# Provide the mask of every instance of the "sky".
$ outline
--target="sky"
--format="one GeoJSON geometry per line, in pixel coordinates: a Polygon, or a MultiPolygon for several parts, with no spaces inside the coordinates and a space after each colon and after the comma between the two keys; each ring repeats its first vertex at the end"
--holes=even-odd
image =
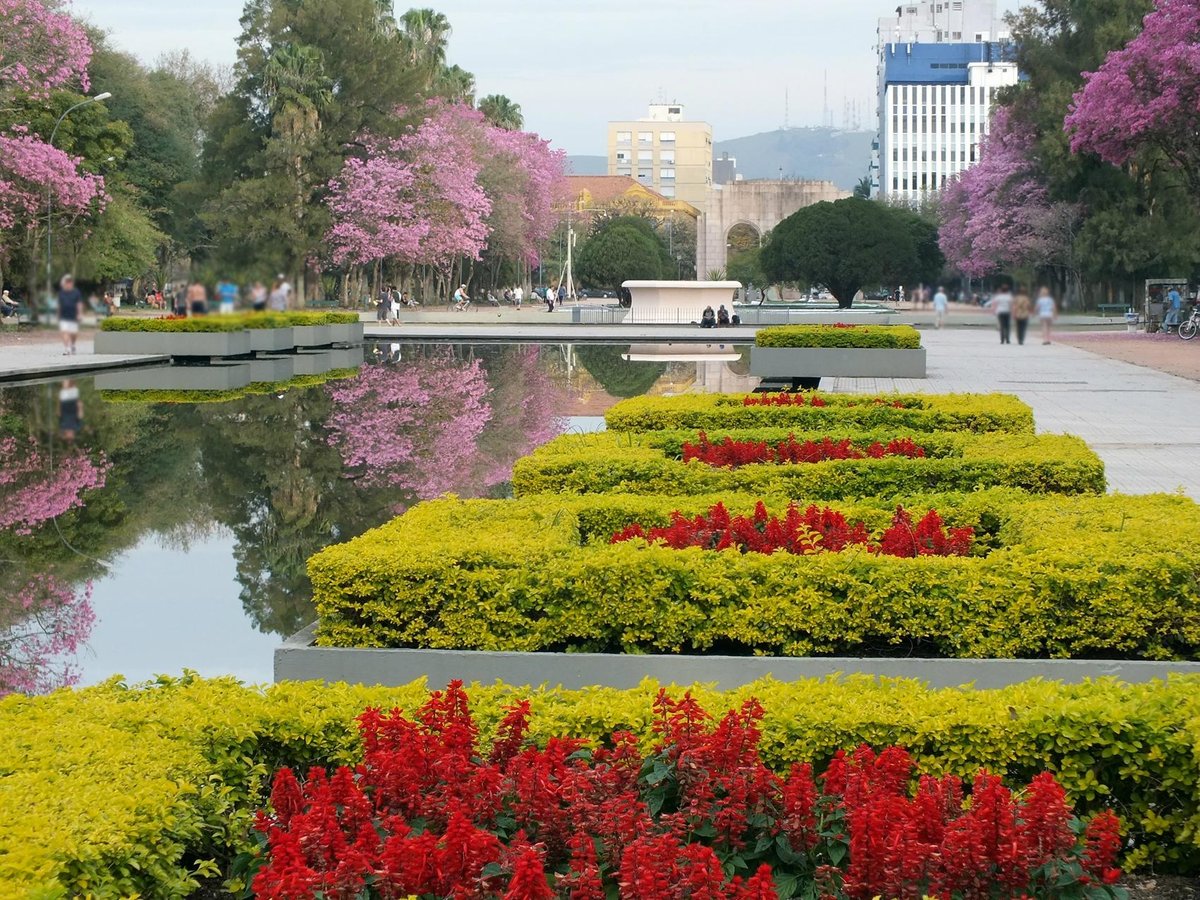
{"type": "MultiPolygon", "coordinates": [[[[796,127],[824,123],[826,86],[833,125],[844,126],[847,101],[858,105],[858,119],[867,125],[874,104],[876,19],[896,8],[893,0],[420,0],[446,15],[452,27],[448,59],[475,74],[478,96],[502,93],[521,105],[527,127],[573,155],[604,155],[607,121],[642,117],[656,98],[684,104],[686,118],[710,122],[717,141],[778,129],[786,123],[796,127]]],[[[162,51],[186,48],[201,59],[232,65],[242,0],[74,0],[74,11],[109,33],[115,46],[149,63],[162,51]]],[[[1016,9],[1019,0],[998,0],[1000,12],[1016,9]]],[[[398,13],[409,7],[400,0],[398,13]]]]}

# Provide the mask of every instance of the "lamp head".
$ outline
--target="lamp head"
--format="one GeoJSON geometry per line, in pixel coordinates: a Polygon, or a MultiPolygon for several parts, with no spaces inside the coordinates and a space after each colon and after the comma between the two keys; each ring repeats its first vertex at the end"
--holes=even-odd
{"type": "Polygon", "coordinates": [[[106,100],[112,97],[112,93],[107,91],[99,94],[91,98],[96,101],[101,101],[106,100]]]}

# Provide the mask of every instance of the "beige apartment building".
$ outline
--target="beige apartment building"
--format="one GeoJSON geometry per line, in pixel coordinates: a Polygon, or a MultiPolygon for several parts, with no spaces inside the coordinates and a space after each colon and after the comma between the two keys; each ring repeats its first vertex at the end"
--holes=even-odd
{"type": "Polygon", "coordinates": [[[667,198],[684,201],[701,210],[705,209],[712,182],[712,128],[707,123],[684,121],[682,104],[650,104],[648,117],[638,120],[610,122],[608,126],[607,166],[609,175],[629,176],[667,198]]]}

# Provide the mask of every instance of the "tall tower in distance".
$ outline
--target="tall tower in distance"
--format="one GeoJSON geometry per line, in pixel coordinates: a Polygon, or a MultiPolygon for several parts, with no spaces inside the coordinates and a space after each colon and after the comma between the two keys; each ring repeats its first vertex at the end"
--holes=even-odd
{"type": "Polygon", "coordinates": [[[948,180],[978,161],[981,142],[987,134],[995,92],[1018,82],[1019,74],[1011,52],[1008,29],[997,15],[995,0],[911,0],[897,7],[894,15],[881,18],[877,29],[878,131],[873,150],[871,177],[873,194],[904,199],[913,204],[941,189],[948,180]]]}

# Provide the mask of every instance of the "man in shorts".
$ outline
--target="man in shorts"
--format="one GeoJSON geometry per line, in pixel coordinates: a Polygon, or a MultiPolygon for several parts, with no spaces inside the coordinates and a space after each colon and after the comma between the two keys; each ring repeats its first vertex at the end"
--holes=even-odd
{"type": "Polygon", "coordinates": [[[75,286],[72,274],[65,274],[60,282],[60,289],[57,296],[59,327],[64,347],[63,355],[75,354],[79,327],[80,309],[84,301],[80,292],[75,286]]]}

